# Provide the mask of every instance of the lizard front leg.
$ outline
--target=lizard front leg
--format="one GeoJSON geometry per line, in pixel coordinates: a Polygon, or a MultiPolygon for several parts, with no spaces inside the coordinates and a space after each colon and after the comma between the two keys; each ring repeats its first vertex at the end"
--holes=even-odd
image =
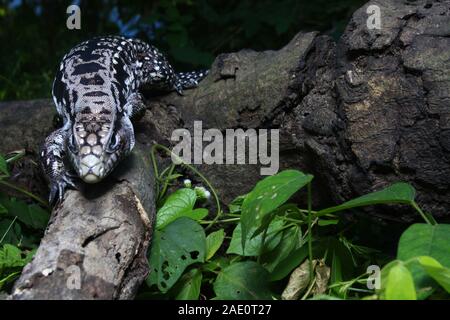
{"type": "Polygon", "coordinates": [[[66,142],[71,130],[63,127],[54,131],[47,137],[43,146],[40,151],[41,161],[44,170],[50,181],[50,191],[49,200],[50,204],[60,201],[62,201],[65,189],[69,186],[75,188],[76,187],[72,180],[72,177],[69,173],[64,164],[64,158],[66,154],[66,142]]]}
{"type": "Polygon", "coordinates": [[[139,93],[132,93],[128,98],[126,103],[124,107],[124,110],[129,119],[133,120],[133,121],[141,115],[142,115],[145,109],[147,108],[143,95],[139,93]]]}

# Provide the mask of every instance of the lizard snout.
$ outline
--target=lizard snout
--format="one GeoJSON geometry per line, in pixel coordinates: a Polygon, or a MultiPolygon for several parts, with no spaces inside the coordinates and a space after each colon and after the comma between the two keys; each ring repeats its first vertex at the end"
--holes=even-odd
{"type": "Polygon", "coordinates": [[[79,177],[88,183],[95,183],[100,181],[103,177],[105,171],[101,159],[93,155],[89,155],[82,158],[80,162],[79,177]]]}

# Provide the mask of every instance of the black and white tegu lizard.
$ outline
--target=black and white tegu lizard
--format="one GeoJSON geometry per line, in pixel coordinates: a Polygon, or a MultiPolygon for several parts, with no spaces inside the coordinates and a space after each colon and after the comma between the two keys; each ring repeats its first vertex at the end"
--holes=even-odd
{"type": "Polygon", "coordinates": [[[200,71],[176,74],[164,55],[154,47],[139,40],[120,37],[105,37],[89,40],[78,45],[64,56],[54,81],[52,93],[57,111],[63,122],[63,126],[49,135],[46,139],[40,153],[43,167],[50,181],[50,202],[61,200],[67,187],[75,187],[73,178],[78,176],[87,183],[97,183],[111,172],[118,162],[130,153],[135,143],[133,126],[130,120],[146,107],[139,89],[175,90],[181,94],[183,89],[195,87],[201,79],[206,76],[207,71],[200,71]],[[71,173],[70,164],[76,174],[71,173]]]}

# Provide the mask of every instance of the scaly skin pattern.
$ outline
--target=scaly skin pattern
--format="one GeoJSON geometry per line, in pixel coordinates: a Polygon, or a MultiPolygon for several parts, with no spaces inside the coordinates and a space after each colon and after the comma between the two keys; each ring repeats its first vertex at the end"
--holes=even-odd
{"type": "Polygon", "coordinates": [[[146,107],[139,89],[165,91],[175,90],[181,95],[183,89],[196,87],[199,81],[206,76],[207,71],[199,71],[176,74],[164,55],[154,47],[140,40],[112,36],[88,40],[78,45],[64,56],[54,81],[52,94],[57,111],[63,122],[63,126],[49,135],[40,151],[42,165],[50,181],[50,202],[61,201],[67,187],[77,188],[74,182],[77,176],[87,183],[95,183],[100,181],[110,173],[118,163],[130,153],[135,143],[133,126],[131,121],[135,115],[146,107]]]}

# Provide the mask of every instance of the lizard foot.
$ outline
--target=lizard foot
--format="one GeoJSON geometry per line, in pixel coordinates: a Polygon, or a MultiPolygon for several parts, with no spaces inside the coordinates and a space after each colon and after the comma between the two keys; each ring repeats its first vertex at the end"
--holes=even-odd
{"type": "Polygon", "coordinates": [[[68,173],[65,173],[56,179],[52,181],[51,182],[49,198],[49,202],[51,205],[55,205],[61,202],[62,202],[64,195],[65,191],[67,188],[78,189],[78,188],[74,182],[73,179],[74,176],[68,173]]]}

